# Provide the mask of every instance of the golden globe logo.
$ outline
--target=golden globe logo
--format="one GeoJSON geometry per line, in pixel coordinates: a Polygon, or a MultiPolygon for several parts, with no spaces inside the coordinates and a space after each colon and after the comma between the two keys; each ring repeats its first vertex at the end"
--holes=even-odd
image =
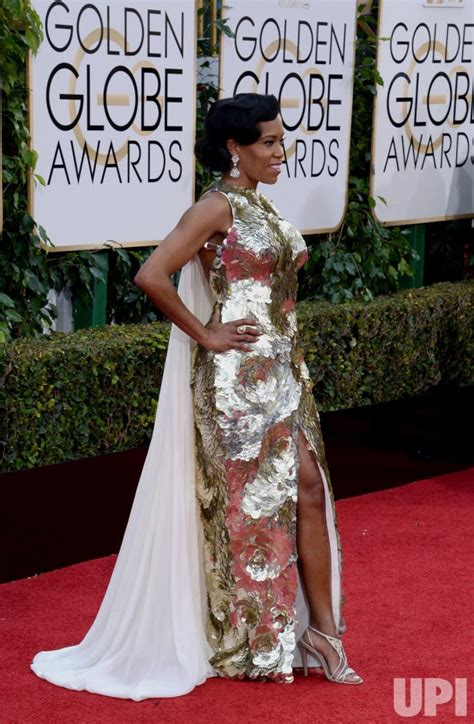
{"type": "Polygon", "coordinates": [[[404,68],[393,75],[387,88],[386,108],[388,119],[392,127],[402,129],[408,141],[406,146],[402,138],[392,137],[385,160],[384,172],[391,163],[396,165],[398,170],[406,168],[409,163],[423,168],[429,158],[436,166],[446,164],[463,165],[469,157],[471,141],[464,131],[450,132],[464,124],[466,120],[474,124],[472,84],[469,68],[472,38],[454,23],[449,23],[444,27],[419,23],[411,32],[403,21],[394,26],[390,39],[390,55],[393,62],[404,68]]]}
{"type": "Polygon", "coordinates": [[[74,140],[70,138],[64,142],[60,136],[55,148],[47,180],[48,185],[59,175],[69,183],[83,179],[102,184],[107,176],[121,183],[158,182],[165,173],[172,182],[179,182],[182,172],[180,134],[183,130],[180,85],[181,68],[174,66],[173,60],[184,58],[184,20],[182,11],[172,15],[155,8],[106,7],[89,3],[76,7],[57,2],[50,5],[45,17],[45,39],[59,60],[50,71],[46,86],[46,105],[51,122],[60,133],[73,132],[74,140]],[[160,140],[148,137],[158,134],[160,140]]]}
{"type": "Polygon", "coordinates": [[[304,18],[284,19],[266,18],[260,22],[244,14],[236,24],[233,43],[236,55],[247,66],[236,79],[232,88],[232,94],[244,91],[275,94],[279,102],[285,130],[298,133],[286,149],[286,171],[289,177],[308,173],[314,178],[326,172],[329,176],[336,176],[340,165],[339,156],[341,124],[338,112],[343,103],[344,75],[342,71],[349,58],[349,40],[346,23],[330,23],[322,20],[312,23],[304,18]],[[330,138],[321,139],[323,133],[333,136],[330,138]]]}

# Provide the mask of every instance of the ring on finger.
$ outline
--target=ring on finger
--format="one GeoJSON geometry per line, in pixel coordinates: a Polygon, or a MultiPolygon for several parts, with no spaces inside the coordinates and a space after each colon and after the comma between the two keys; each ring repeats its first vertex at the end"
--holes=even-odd
{"type": "Polygon", "coordinates": [[[238,334],[245,334],[247,329],[247,325],[240,325],[238,326],[237,326],[236,330],[238,334]]]}

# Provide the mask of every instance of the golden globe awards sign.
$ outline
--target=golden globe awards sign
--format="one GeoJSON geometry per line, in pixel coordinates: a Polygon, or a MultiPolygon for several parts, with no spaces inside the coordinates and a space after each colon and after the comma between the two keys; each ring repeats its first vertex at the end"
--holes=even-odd
{"type": "Polygon", "coordinates": [[[372,195],[384,197],[386,204],[377,199],[374,215],[383,223],[391,224],[432,221],[470,216],[474,210],[473,67],[474,31],[474,0],[380,0],[378,68],[384,82],[383,87],[378,87],[374,118],[372,195]]]}
{"type": "Polygon", "coordinates": [[[228,5],[225,11],[229,26],[236,36],[232,38],[224,37],[221,61],[221,97],[231,96],[239,92],[272,93],[279,99],[286,134],[286,161],[276,186],[265,191],[285,216],[304,233],[335,230],[342,222],[346,203],[354,63],[354,42],[357,0],[239,0],[228,5]]]}
{"type": "Polygon", "coordinates": [[[139,0],[133,3],[116,0],[112,3],[73,0],[54,2],[35,0],[34,5],[43,22],[45,36],[38,55],[32,59],[30,68],[32,145],[40,154],[36,170],[44,179],[45,187],[36,183],[31,191],[32,212],[37,222],[46,228],[56,250],[98,248],[111,240],[126,246],[155,244],[164,237],[193,200],[194,161],[193,156],[195,106],[195,10],[193,0],[139,0]]]}

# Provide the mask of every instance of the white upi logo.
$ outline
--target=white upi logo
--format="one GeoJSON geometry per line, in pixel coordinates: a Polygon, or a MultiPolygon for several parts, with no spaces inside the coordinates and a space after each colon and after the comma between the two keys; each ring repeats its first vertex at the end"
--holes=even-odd
{"type": "Polygon", "coordinates": [[[454,715],[461,717],[467,716],[467,678],[455,678],[453,687],[451,682],[442,678],[423,677],[425,678],[394,678],[393,699],[394,709],[397,714],[403,717],[412,717],[422,713],[428,717],[435,717],[437,713],[437,706],[446,705],[453,700],[449,707],[444,706],[443,713],[454,708],[454,715]]]}

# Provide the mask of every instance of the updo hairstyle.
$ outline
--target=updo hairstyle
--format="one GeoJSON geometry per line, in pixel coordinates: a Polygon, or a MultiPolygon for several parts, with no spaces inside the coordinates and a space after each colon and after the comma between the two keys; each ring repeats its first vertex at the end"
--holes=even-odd
{"type": "Polygon", "coordinates": [[[195,154],[198,160],[212,171],[219,172],[224,172],[229,170],[231,166],[231,155],[228,150],[226,143],[229,139],[234,139],[239,145],[250,145],[256,142],[260,136],[259,123],[275,119],[280,111],[278,102],[274,95],[264,95],[253,93],[241,93],[231,97],[216,101],[210,108],[204,123],[204,136],[195,144],[195,154]]]}

